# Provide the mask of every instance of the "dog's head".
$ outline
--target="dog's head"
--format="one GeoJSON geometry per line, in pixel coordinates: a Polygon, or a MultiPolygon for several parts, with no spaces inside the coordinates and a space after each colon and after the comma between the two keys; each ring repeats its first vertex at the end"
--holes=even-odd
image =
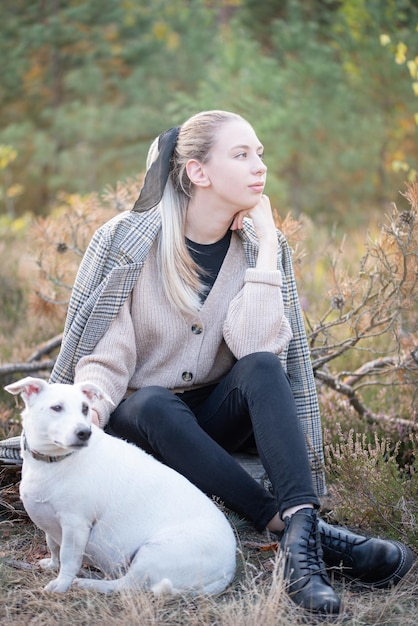
{"type": "Polygon", "coordinates": [[[30,448],[42,454],[55,455],[63,454],[68,451],[86,446],[90,438],[91,432],[91,405],[95,400],[110,399],[97,385],[88,382],[71,385],[63,384],[50,384],[39,378],[27,377],[5,387],[6,391],[15,395],[20,394],[25,404],[25,409],[22,414],[24,430],[30,448]]]}

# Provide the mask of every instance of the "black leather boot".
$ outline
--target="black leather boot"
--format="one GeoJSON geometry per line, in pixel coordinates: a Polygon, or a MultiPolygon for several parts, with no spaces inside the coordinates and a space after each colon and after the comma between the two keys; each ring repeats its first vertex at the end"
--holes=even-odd
{"type": "Polygon", "coordinates": [[[338,567],[341,575],[360,584],[371,587],[384,588],[395,585],[399,582],[412,566],[414,559],[412,551],[402,543],[391,540],[385,540],[358,535],[344,528],[328,524],[319,518],[318,525],[323,553],[323,558],[327,566],[338,567]]]}
{"type": "Polygon", "coordinates": [[[296,512],[290,517],[285,518],[285,527],[281,543],[281,548],[285,555],[285,578],[287,582],[287,590],[293,601],[307,610],[329,615],[340,613],[340,599],[334,591],[329,580],[322,557],[316,509],[305,508],[296,512]]]}

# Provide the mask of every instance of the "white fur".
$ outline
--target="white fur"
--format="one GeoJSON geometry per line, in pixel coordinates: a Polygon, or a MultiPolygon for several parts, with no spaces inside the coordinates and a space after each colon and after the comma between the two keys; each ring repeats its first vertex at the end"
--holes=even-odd
{"type": "Polygon", "coordinates": [[[187,592],[209,594],[221,592],[231,581],[235,571],[236,543],[232,529],[224,515],[211,500],[182,476],[135,446],[108,435],[91,423],[90,401],[106,395],[91,382],[73,385],[49,384],[40,379],[29,377],[5,387],[12,394],[22,394],[26,407],[22,414],[24,433],[29,451],[22,446],[23,465],[20,495],[26,510],[35,524],[45,531],[51,558],[40,561],[44,568],[59,569],[58,576],[44,588],[49,591],[66,592],[73,582],[79,586],[105,592],[147,587],[156,593],[176,593],[187,592]],[[76,578],[83,562],[99,568],[104,573],[104,579],[76,578]],[[50,456],[71,455],[60,461],[49,463],[33,458],[29,450],[50,456]]]}

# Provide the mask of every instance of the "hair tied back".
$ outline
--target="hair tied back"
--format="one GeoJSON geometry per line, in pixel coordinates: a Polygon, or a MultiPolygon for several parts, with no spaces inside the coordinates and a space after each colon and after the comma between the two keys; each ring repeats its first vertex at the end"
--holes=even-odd
{"type": "Polygon", "coordinates": [[[143,186],[132,210],[139,212],[145,212],[157,206],[162,198],[164,191],[170,172],[172,158],[181,126],[168,129],[161,134],[158,139],[158,155],[151,165],[146,173],[143,186]]]}

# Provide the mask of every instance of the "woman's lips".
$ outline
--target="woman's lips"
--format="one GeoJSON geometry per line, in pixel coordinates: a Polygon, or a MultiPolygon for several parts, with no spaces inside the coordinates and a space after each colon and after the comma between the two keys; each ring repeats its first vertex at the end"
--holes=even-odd
{"type": "Polygon", "coordinates": [[[250,185],[250,188],[255,191],[258,192],[263,192],[264,188],[264,183],[257,183],[250,185]]]}

